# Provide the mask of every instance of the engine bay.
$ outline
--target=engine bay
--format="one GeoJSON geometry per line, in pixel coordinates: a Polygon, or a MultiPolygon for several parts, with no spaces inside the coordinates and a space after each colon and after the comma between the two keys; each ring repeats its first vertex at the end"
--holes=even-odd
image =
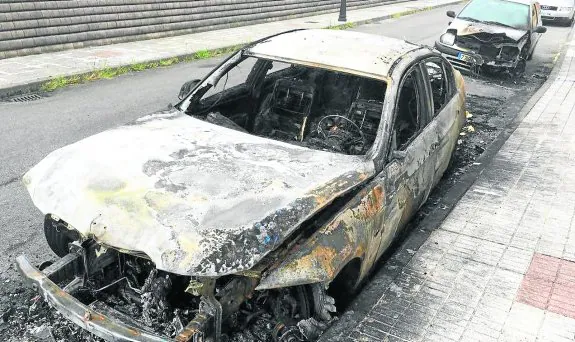
{"type": "Polygon", "coordinates": [[[372,145],[376,137],[382,113],[386,84],[382,81],[334,71],[262,59],[247,58],[219,78],[217,84],[207,86],[197,92],[186,112],[197,118],[232,129],[314,149],[353,155],[365,154],[372,145]],[[240,73],[238,78],[234,73],[240,64],[251,61],[251,71],[240,73]],[[230,85],[237,78],[246,80],[230,85]],[[215,87],[220,85],[221,91],[214,91],[215,87]]]}
{"type": "MultiPolygon", "coordinates": [[[[93,310],[99,314],[84,314],[84,321],[106,318],[127,326],[133,331],[183,341],[243,342],[250,341],[303,342],[317,339],[333,319],[336,310],[334,298],[327,294],[326,287],[320,283],[259,291],[254,291],[260,276],[256,273],[231,275],[214,278],[177,275],[160,270],[147,258],[123,253],[103,247],[92,240],[70,242],[70,252],[55,262],[46,262],[40,267],[46,276],[59,287],[63,297],[71,295],[86,306],[87,310],[93,310]]],[[[64,231],[66,224],[47,215],[45,223],[47,228],[55,234],[61,234],[56,230],[64,231]]],[[[117,326],[112,324],[107,328],[112,332],[121,332],[117,326]]],[[[65,304],[71,307],[75,305],[68,300],[65,304]]],[[[59,235],[67,241],[66,235],[59,235]]]]}

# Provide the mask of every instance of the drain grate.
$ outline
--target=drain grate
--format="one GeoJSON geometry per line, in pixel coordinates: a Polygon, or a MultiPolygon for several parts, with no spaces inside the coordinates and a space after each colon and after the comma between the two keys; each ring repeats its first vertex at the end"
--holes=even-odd
{"type": "Polygon", "coordinates": [[[28,102],[38,100],[44,98],[40,95],[35,93],[30,93],[32,94],[26,94],[17,96],[7,99],[6,103],[7,102],[28,102]]]}

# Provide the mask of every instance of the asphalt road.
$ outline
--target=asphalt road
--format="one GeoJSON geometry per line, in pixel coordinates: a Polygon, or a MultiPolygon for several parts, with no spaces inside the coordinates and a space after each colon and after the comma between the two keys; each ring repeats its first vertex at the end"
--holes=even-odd
{"type": "MultiPolygon", "coordinates": [[[[13,259],[22,252],[32,257],[33,261],[39,262],[52,256],[44,240],[42,230],[42,215],[33,205],[19,180],[22,174],[53,150],[107,129],[133,120],[147,113],[163,108],[170,102],[174,103],[181,84],[188,80],[199,78],[220,62],[217,58],[125,75],[111,80],[103,80],[66,88],[49,94],[43,99],[25,103],[0,103],[0,212],[2,219],[0,226],[0,279],[6,277],[14,279],[13,259]]],[[[358,27],[354,30],[396,37],[431,45],[450,19],[444,13],[450,9],[457,10],[461,6],[453,6],[358,27]]],[[[567,28],[551,27],[541,40],[527,71],[527,76],[547,71],[569,32],[567,28]]],[[[512,91],[503,86],[492,87],[489,81],[467,80],[468,90],[472,93],[500,96],[502,91],[511,97],[512,91]]]]}

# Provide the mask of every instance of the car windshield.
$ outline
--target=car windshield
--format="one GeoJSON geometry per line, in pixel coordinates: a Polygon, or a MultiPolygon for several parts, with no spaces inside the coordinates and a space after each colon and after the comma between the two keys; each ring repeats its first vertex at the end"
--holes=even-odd
{"type": "Polygon", "coordinates": [[[386,84],[382,81],[325,69],[255,57],[241,56],[234,62],[215,73],[216,77],[205,81],[192,96],[190,104],[186,112],[194,117],[239,131],[311,148],[333,152],[357,155],[366,153],[375,140],[382,112],[386,84]]]}
{"type": "Polygon", "coordinates": [[[529,19],[529,5],[510,1],[500,0],[475,0],[468,4],[461,12],[458,17],[460,19],[481,22],[509,27],[517,29],[526,30],[528,29],[529,19]]]}

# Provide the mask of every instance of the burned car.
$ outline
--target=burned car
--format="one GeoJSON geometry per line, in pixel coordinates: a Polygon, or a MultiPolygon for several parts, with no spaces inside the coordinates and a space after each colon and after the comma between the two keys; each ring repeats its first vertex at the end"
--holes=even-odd
{"type": "Polygon", "coordinates": [[[229,57],[202,80],[193,80],[183,85],[180,103],[166,110],[145,116],[124,126],[103,132],[53,152],[22,177],[35,205],[45,214],[44,231],[49,245],[60,258],[52,264],[32,265],[24,255],[16,259],[20,272],[58,312],[85,329],[107,340],[146,341],[220,341],[250,333],[255,340],[300,341],[315,339],[337,313],[338,306],[366,279],[376,262],[427,197],[448,166],[465,118],[464,80],[441,55],[431,49],[394,39],[354,32],[330,30],[298,30],[275,35],[249,45],[229,57]]]}
{"type": "Polygon", "coordinates": [[[448,16],[454,18],[446,30],[435,43],[435,47],[452,63],[454,67],[465,72],[478,73],[482,71],[499,72],[505,71],[517,74],[524,72],[527,60],[531,59],[541,34],[546,32],[546,28],[542,26],[541,11],[539,4],[532,0],[471,0],[457,16],[452,10],[447,12],[448,16]]]}

